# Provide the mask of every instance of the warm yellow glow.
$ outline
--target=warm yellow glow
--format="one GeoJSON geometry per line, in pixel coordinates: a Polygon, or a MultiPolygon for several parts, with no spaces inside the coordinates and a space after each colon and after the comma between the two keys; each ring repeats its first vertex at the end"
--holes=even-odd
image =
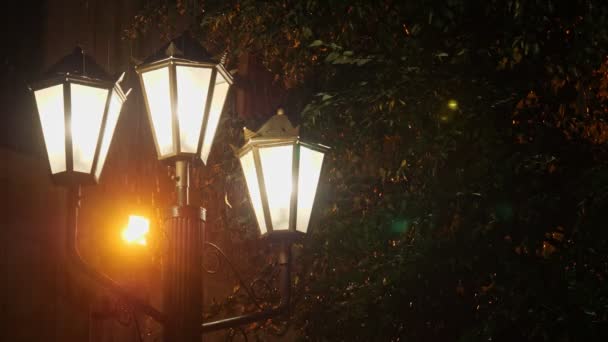
{"type": "Polygon", "coordinates": [[[181,152],[196,153],[200,136],[202,126],[204,111],[206,105],[212,69],[208,68],[177,66],[176,69],[178,101],[177,108],[177,114],[179,122],[181,152]]]}
{"type": "Polygon", "coordinates": [[[116,125],[123,102],[117,93],[113,91],[109,106],[107,118],[100,149],[100,153],[99,158],[95,172],[97,178],[99,178],[104,165],[116,125]]]}
{"type": "Polygon", "coordinates": [[[131,215],[127,226],[122,232],[122,236],[123,240],[129,244],[133,244],[146,245],[147,241],[146,237],[149,232],[149,220],[141,216],[131,215]]]}
{"type": "Polygon", "coordinates": [[[146,98],[148,103],[152,125],[154,130],[156,142],[161,156],[165,156],[174,152],[172,125],[172,112],[170,94],[169,71],[167,66],[162,68],[146,72],[142,74],[142,78],[144,85],[146,98]]]}
{"type": "Polygon", "coordinates": [[[73,170],[80,172],[90,173],[100,132],[101,125],[108,93],[106,89],[71,83],[71,131],[73,151],[73,170]]]}
{"type": "Polygon", "coordinates": [[[63,95],[63,84],[54,86],[35,91],[35,97],[41,123],[45,143],[51,170],[53,174],[66,171],[65,138],[64,100],[63,95]]]}
{"type": "Polygon", "coordinates": [[[267,228],[265,222],[260,191],[259,187],[253,155],[253,152],[249,151],[240,158],[241,164],[245,177],[250,196],[258,224],[260,228],[261,233],[264,234],[267,232],[267,228]]]}
{"type": "Polygon", "coordinates": [[[201,159],[206,164],[217,128],[223,109],[230,85],[219,72],[217,75],[211,104],[205,133],[201,153],[201,159]]]}
{"type": "Polygon", "coordinates": [[[293,145],[268,147],[259,149],[260,159],[262,167],[269,209],[271,216],[273,230],[285,230],[289,229],[290,206],[292,189],[292,165],[293,145]]]}
{"type": "Polygon", "coordinates": [[[459,106],[458,102],[456,100],[452,99],[451,98],[448,102],[448,108],[452,110],[457,110],[459,106]]]}
{"type": "Polygon", "coordinates": [[[323,161],[324,154],[320,152],[312,150],[300,145],[299,175],[298,186],[297,219],[296,226],[296,230],[306,233],[309,223],[311,215],[323,161]]]}

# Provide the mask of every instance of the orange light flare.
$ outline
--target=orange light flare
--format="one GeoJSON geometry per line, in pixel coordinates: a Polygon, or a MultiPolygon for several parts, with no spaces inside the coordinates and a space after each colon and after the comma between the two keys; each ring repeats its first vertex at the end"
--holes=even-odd
{"type": "Polygon", "coordinates": [[[136,244],[144,246],[147,245],[147,236],[149,232],[150,223],[148,219],[142,216],[130,215],[129,220],[127,226],[123,229],[122,233],[122,237],[124,241],[128,244],[136,244]]]}

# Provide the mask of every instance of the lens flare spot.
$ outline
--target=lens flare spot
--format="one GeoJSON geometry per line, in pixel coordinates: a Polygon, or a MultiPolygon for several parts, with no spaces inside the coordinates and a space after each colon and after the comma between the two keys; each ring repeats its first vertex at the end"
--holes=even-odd
{"type": "Polygon", "coordinates": [[[393,233],[402,234],[407,232],[410,226],[410,221],[404,218],[400,218],[393,220],[391,224],[391,230],[393,233]]]}

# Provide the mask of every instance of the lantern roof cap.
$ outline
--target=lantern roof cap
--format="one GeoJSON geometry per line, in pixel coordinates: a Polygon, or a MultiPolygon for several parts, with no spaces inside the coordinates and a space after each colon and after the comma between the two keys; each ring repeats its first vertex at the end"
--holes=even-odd
{"type": "Polygon", "coordinates": [[[192,35],[189,30],[185,32],[171,40],[171,41],[163,45],[143,61],[143,64],[153,63],[157,61],[172,57],[181,58],[194,61],[205,62],[211,62],[218,63],[213,57],[192,35]]]}
{"type": "Polygon", "coordinates": [[[279,108],[276,114],[267,121],[258,131],[254,132],[246,128],[244,128],[245,139],[248,140],[252,138],[287,138],[299,136],[299,126],[294,127],[287,116],[284,113],[284,109],[279,108]]]}
{"type": "Polygon", "coordinates": [[[77,45],[71,53],[63,57],[54,64],[49,67],[46,72],[43,73],[42,78],[50,78],[58,76],[67,75],[80,76],[108,81],[110,81],[112,78],[103,67],[98,64],[91,56],[87,55],[81,47],[77,45]]]}

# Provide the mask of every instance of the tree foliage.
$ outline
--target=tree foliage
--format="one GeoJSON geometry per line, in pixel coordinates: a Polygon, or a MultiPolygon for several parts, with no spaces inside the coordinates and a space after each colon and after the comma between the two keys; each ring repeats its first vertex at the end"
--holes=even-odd
{"type": "MultiPolygon", "coordinates": [[[[608,4],[602,1],[501,0],[347,1],[269,1],[238,0],[177,3],[193,17],[202,42],[218,53],[227,48],[233,62],[242,52],[256,56],[289,93],[288,111],[297,114],[306,134],[331,146],[316,208],[318,216],[301,253],[298,279],[297,326],[303,339],[341,341],[427,340],[440,341],[514,340],[553,341],[599,340],[608,334],[608,244],[603,215],[608,204],[607,124],[608,106],[608,4]]],[[[225,221],[227,230],[254,224],[245,202],[239,216],[225,221]]],[[[238,180],[238,168],[229,152],[215,158],[231,163],[234,173],[224,185],[238,180]]],[[[142,17],[167,14],[169,6],[144,10],[142,17]]],[[[146,25],[134,25],[126,34],[134,38],[146,25]]]]}

